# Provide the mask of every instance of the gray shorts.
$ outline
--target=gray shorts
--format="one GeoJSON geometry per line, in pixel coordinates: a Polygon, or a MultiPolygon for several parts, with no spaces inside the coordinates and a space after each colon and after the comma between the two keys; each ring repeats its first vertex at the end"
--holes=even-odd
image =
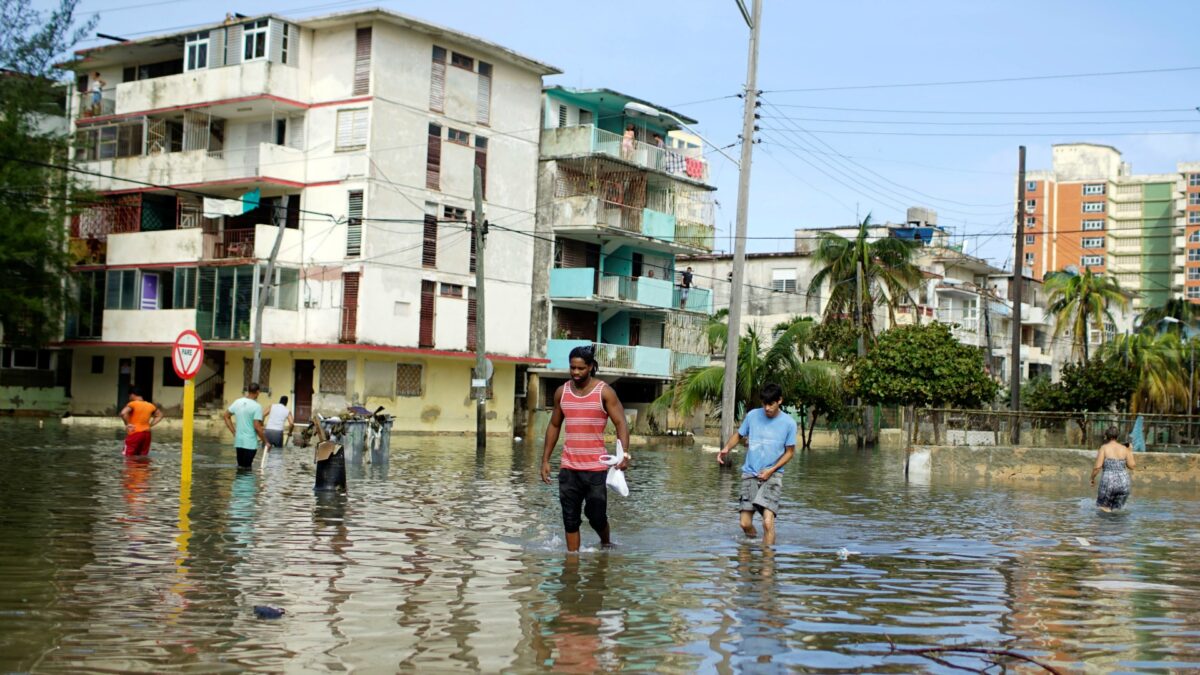
{"type": "Polygon", "coordinates": [[[775,472],[765,482],[754,476],[743,476],[741,484],[739,503],[739,511],[756,511],[769,510],[778,515],[782,489],[782,473],[775,472]]]}
{"type": "Polygon", "coordinates": [[[264,435],[272,447],[279,448],[283,447],[284,437],[284,432],[281,428],[280,430],[264,429],[264,435]]]}

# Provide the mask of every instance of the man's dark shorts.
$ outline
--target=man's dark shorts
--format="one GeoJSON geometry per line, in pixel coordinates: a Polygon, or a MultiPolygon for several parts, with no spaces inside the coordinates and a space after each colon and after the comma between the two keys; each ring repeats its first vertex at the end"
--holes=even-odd
{"type": "Polygon", "coordinates": [[[586,516],[593,529],[599,532],[607,526],[607,487],[606,483],[607,471],[584,471],[562,468],[559,472],[559,495],[562,508],[564,528],[567,533],[575,533],[579,531],[582,522],[581,513],[586,516]]]}
{"type": "Polygon", "coordinates": [[[237,461],[239,468],[252,468],[257,451],[257,448],[252,449],[236,447],[237,461]]]}

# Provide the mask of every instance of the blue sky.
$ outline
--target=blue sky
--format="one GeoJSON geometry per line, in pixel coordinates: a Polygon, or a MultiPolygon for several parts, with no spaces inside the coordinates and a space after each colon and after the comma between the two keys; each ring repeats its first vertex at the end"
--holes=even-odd
{"type": "MultiPolygon", "coordinates": [[[[845,225],[870,212],[876,220],[902,220],[906,204],[936,208],[941,223],[963,236],[966,249],[1002,266],[1009,263],[1017,145],[1027,145],[1029,169],[1049,168],[1052,143],[1090,141],[1117,146],[1137,173],[1172,172],[1177,161],[1200,161],[1200,70],[1164,73],[983,84],[796,92],[784,90],[1200,67],[1195,30],[1200,23],[1200,2],[1182,0],[1037,2],[935,1],[914,2],[765,0],[758,89],[765,90],[753,165],[748,250],[790,250],[795,227],[845,225]],[[938,111],[920,113],[862,112],[829,108],[938,111]],[[1185,132],[1166,135],[1111,136],[1110,133],[1185,132]],[[961,114],[968,111],[1040,113],[1016,115],[961,114]],[[916,132],[963,136],[899,135],[916,132]],[[1115,113],[1126,110],[1170,111],[1115,113]]],[[[270,11],[297,18],[377,5],[484,37],[559,67],[565,73],[547,81],[571,86],[611,88],[673,107],[700,120],[699,131],[716,144],[733,143],[741,129],[740,98],[685,104],[739,93],[745,76],[747,29],[733,0],[563,2],[452,0],[321,4],[321,0],[251,1],[220,5],[190,0],[120,10],[156,0],[82,0],[81,13],[100,12],[99,31],[128,37],[162,32],[221,19],[227,10],[249,15],[270,11]]],[[[712,152],[713,176],[719,189],[718,237],[728,236],[735,215],[737,168],[712,152]]]]}

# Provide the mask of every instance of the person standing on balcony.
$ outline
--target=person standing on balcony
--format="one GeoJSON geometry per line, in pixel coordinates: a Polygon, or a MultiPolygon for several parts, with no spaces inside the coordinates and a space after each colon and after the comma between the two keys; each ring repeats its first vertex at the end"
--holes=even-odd
{"type": "Polygon", "coordinates": [[[100,115],[102,111],[102,106],[103,90],[107,83],[101,77],[100,73],[97,71],[92,74],[90,85],[92,115],[100,115]]]}
{"type": "Polygon", "coordinates": [[[752,521],[754,512],[761,514],[764,531],[763,543],[768,546],[775,545],[775,521],[781,499],[783,467],[793,458],[795,448],[797,424],[790,415],[781,414],[782,390],[778,384],[766,383],[759,393],[763,405],[747,414],[739,429],[733,433],[717,457],[717,462],[723,466],[728,453],[744,438],[749,440],[748,448],[742,468],[742,479],[739,503],[740,525],[747,536],[752,538],[758,535],[752,521]]]}
{"type": "Polygon", "coordinates": [[[286,430],[290,429],[294,424],[292,416],[288,408],[288,396],[282,396],[277,403],[270,407],[264,426],[265,437],[270,446],[282,448],[286,430]]]}
{"type": "Polygon", "coordinates": [[[157,405],[145,400],[140,389],[136,387],[131,387],[127,404],[120,412],[120,417],[126,425],[126,436],[123,454],[128,457],[134,457],[147,456],[150,450],[151,442],[151,428],[163,419],[163,414],[157,405]]]}
{"type": "Polygon", "coordinates": [[[680,290],[680,308],[685,310],[689,292],[693,282],[693,269],[689,266],[685,271],[681,273],[680,290]]]}
{"type": "MultiPolygon", "coordinates": [[[[622,405],[615,392],[595,376],[597,367],[593,345],[575,347],[569,354],[570,382],[559,387],[554,394],[554,408],[546,434],[541,469],[541,479],[547,484],[551,483],[550,459],[559,437],[561,427],[566,423],[566,436],[558,474],[559,494],[568,552],[578,552],[580,545],[581,510],[600,537],[602,547],[611,547],[610,528],[607,516],[607,472],[610,467],[600,460],[606,453],[604,431],[611,418],[619,441],[627,451],[629,447],[629,434],[622,405]]],[[[627,454],[617,468],[626,470],[631,460],[631,456],[627,454]]]]}
{"type": "Polygon", "coordinates": [[[635,136],[635,127],[631,122],[626,128],[621,143],[621,158],[628,161],[633,161],[636,141],[635,136]]]}
{"type": "Polygon", "coordinates": [[[223,414],[224,422],[235,438],[235,448],[239,468],[252,468],[257,451],[259,439],[264,443],[264,450],[269,450],[270,444],[265,434],[263,422],[263,410],[257,399],[261,389],[257,382],[251,382],[246,388],[246,395],[233,402],[223,414]]]}

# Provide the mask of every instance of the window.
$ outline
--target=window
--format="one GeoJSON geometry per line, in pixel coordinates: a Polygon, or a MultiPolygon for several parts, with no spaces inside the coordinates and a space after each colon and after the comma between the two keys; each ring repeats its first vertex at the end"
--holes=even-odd
{"type": "Polygon", "coordinates": [[[137,270],[109,270],[106,285],[107,290],[105,308],[110,309],[130,310],[137,309],[139,305],[140,296],[137,285],[137,270]]]}
{"type": "Polygon", "coordinates": [[[93,355],[91,358],[90,374],[104,374],[105,358],[103,355],[93,355]]]}
{"type": "Polygon", "coordinates": [[[492,79],[492,65],[481,61],[478,65],[477,100],[477,123],[485,126],[490,123],[490,102],[492,79]]]}
{"type": "Polygon", "coordinates": [[[1187,262],[1200,262],[1200,249],[1189,249],[1187,252],[1187,262]]]}
{"type": "Polygon", "coordinates": [[[1189,186],[1200,186],[1200,173],[1194,173],[1189,175],[1189,186]]]}
{"type": "Polygon", "coordinates": [[[1188,211],[1188,225],[1195,225],[1200,224],[1200,211],[1188,211]]]}
{"type": "Polygon", "coordinates": [[[469,145],[470,139],[470,135],[468,132],[452,128],[448,128],[448,141],[464,145],[469,145]]]}
{"type": "Polygon", "coordinates": [[[360,272],[342,272],[342,306],[339,342],[346,343],[357,343],[357,323],[358,297],[360,282],[360,272]]]}
{"type": "MultiPolygon", "coordinates": [[[[263,392],[270,393],[270,387],[271,359],[267,358],[261,358],[260,363],[259,376],[257,380],[263,392]]],[[[243,358],[243,383],[248,383],[256,381],[253,377],[253,358],[243,358]]]]}
{"type": "Polygon", "coordinates": [[[143,155],[143,123],[139,121],[134,123],[123,123],[97,127],[79,131],[76,135],[76,145],[78,158],[85,161],[109,159],[143,155]]]}
{"type": "Polygon", "coordinates": [[[422,382],[423,366],[420,364],[414,364],[398,363],[396,367],[396,395],[407,397],[420,397],[422,394],[422,382]]]}
{"type": "Polygon", "coordinates": [[[364,95],[369,92],[370,84],[371,55],[372,41],[372,31],[371,27],[356,29],[356,46],[353,79],[352,95],[364,95]]]}
{"type": "Polygon", "coordinates": [[[1025,244],[1027,245],[1031,245],[1035,244],[1035,235],[1026,235],[1025,240],[1025,244]]]}
{"type": "Polygon", "coordinates": [[[772,289],[777,292],[796,293],[796,269],[774,269],[772,272],[772,289]]]}
{"type": "Polygon", "coordinates": [[[8,369],[43,370],[53,370],[53,353],[49,350],[4,348],[0,360],[0,367],[8,369]]]}
{"type": "Polygon", "coordinates": [[[321,360],[320,365],[320,378],[319,391],[323,393],[343,394],[347,393],[347,360],[321,360]]]}
{"type": "Polygon", "coordinates": [[[1187,267],[1187,281],[1200,281],[1200,267],[1187,267]]]}
{"type": "Polygon", "coordinates": [[[1026,227],[1031,228],[1036,227],[1036,218],[1033,216],[1027,216],[1026,221],[1026,227]]]}
{"type": "Polygon", "coordinates": [[[1200,192],[1190,192],[1188,195],[1188,201],[1189,205],[1200,205],[1200,192]]]}
{"type": "Polygon", "coordinates": [[[77,277],[78,283],[77,305],[74,312],[68,316],[67,327],[67,337],[82,339],[93,339],[102,337],[103,312],[106,299],[105,286],[106,272],[102,270],[80,272],[77,277]]]}
{"type": "Polygon", "coordinates": [[[427,168],[426,185],[427,189],[440,190],[441,137],[441,129],[440,125],[430,123],[428,128],[427,168]]]}
{"type": "Polygon", "coordinates": [[[1097,213],[1105,211],[1105,202],[1083,202],[1083,207],[1082,205],[1083,212],[1092,213],[1097,213]]]}
{"type": "Polygon", "coordinates": [[[287,64],[289,58],[290,36],[290,25],[283,22],[282,27],[281,52],[280,56],[282,64],[287,64]]]}
{"type": "Polygon", "coordinates": [[[243,25],[243,61],[250,61],[267,57],[268,22],[266,18],[243,25]]]}
{"type": "Polygon", "coordinates": [[[1083,231],[1100,231],[1104,230],[1105,220],[1085,220],[1081,222],[1083,231]]]}
{"type": "Polygon", "coordinates": [[[337,112],[337,123],[336,151],[342,151],[360,149],[367,145],[367,140],[369,113],[368,108],[342,109],[337,112]]]}
{"type": "Polygon", "coordinates": [[[424,348],[430,348],[434,346],[435,333],[434,329],[436,316],[435,311],[435,297],[434,292],[435,282],[427,280],[422,280],[421,287],[419,325],[419,341],[418,346],[424,348]]]}
{"type": "Polygon", "coordinates": [[[1200,243],[1200,230],[1196,230],[1191,233],[1188,237],[1188,243],[1200,243]]]}
{"type": "Polygon", "coordinates": [[[442,283],[440,286],[440,295],[446,297],[463,298],[463,285],[442,283]]]}
{"type": "Polygon", "coordinates": [[[474,71],[474,58],[455,52],[451,55],[451,65],[469,70],[474,71]]]}
{"type": "Polygon", "coordinates": [[[1025,265],[1033,265],[1035,258],[1035,254],[1031,252],[1025,252],[1025,265]]]}
{"type": "Polygon", "coordinates": [[[1191,286],[1186,289],[1188,299],[1200,299],[1200,286],[1191,286]]]}
{"type": "Polygon", "coordinates": [[[196,305],[197,268],[176,267],[174,271],[173,290],[173,309],[193,309],[196,305]]]}
{"type": "Polygon", "coordinates": [[[162,365],[161,370],[162,374],[161,383],[162,387],[184,387],[184,380],[177,375],[172,363],[172,357],[162,357],[162,365]]]}
{"type": "Polygon", "coordinates": [[[443,111],[444,104],[446,61],[446,49],[434,45],[432,55],[430,99],[430,109],[439,112],[443,111]]]}
{"type": "Polygon", "coordinates": [[[443,207],[443,220],[448,221],[456,221],[465,222],[468,220],[466,210],[463,208],[448,206],[443,207]]]}
{"type": "Polygon", "coordinates": [[[208,68],[208,54],[210,46],[210,36],[208,31],[205,31],[188,35],[185,39],[185,71],[190,71],[204,69],[208,68]]]}
{"type": "Polygon", "coordinates": [[[568,126],[568,109],[566,105],[560,104],[558,107],[558,127],[562,128],[568,126]]]}
{"type": "Polygon", "coordinates": [[[1081,260],[1081,265],[1085,267],[1096,266],[1104,265],[1104,256],[1094,256],[1090,255],[1088,256],[1083,256],[1081,260]]]}
{"type": "Polygon", "coordinates": [[[428,268],[437,268],[437,247],[438,235],[437,204],[427,203],[423,229],[422,256],[422,266],[428,268]]]}
{"type": "Polygon", "coordinates": [[[1037,199],[1031,199],[1026,201],[1026,211],[1033,211],[1036,209],[1037,199]]]}
{"type": "Polygon", "coordinates": [[[348,191],[347,227],[346,242],[346,258],[357,257],[361,254],[362,236],[363,190],[348,191]]]}
{"type": "Polygon", "coordinates": [[[1104,248],[1105,244],[1104,238],[1100,237],[1095,238],[1084,238],[1082,241],[1082,248],[1104,248]]]}
{"type": "MultiPolygon", "coordinates": [[[[271,273],[274,278],[268,288],[266,307],[296,311],[298,307],[299,283],[299,270],[295,268],[280,267],[276,266],[271,273]]],[[[260,267],[260,280],[265,273],[265,264],[260,267]]]]}
{"type": "Polygon", "coordinates": [[[1083,188],[1083,195],[1101,195],[1105,194],[1105,184],[1086,184],[1083,188]]]}
{"type": "Polygon", "coordinates": [[[476,289],[472,287],[468,289],[468,300],[466,328],[467,340],[467,349],[470,351],[475,351],[477,347],[477,308],[476,289]]]}
{"type": "Polygon", "coordinates": [[[1034,181],[1028,181],[1026,185],[1026,192],[1036,192],[1038,183],[1034,181]]]}

